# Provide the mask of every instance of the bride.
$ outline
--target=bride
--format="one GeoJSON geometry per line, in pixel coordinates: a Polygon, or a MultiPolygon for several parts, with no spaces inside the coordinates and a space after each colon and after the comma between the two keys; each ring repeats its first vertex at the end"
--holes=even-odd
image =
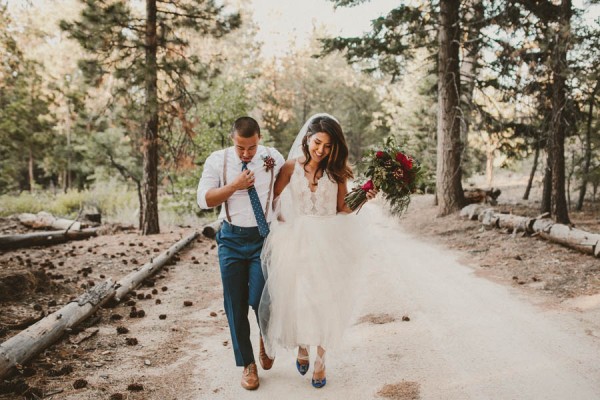
{"type": "MultiPolygon", "coordinates": [[[[270,357],[274,357],[275,347],[298,348],[296,366],[301,375],[306,374],[310,366],[309,353],[310,346],[318,346],[311,383],[314,387],[320,388],[326,385],[325,364],[325,351],[340,342],[343,333],[350,321],[353,305],[353,282],[357,275],[359,256],[357,238],[353,239],[353,235],[361,230],[343,199],[347,193],[347,180],[354,177],[348,162],[348,148],[341,126],[335,118],[326,114],[316,114],[307,121],[298,135],[288,157],[275,182],[274,192],[280,217],[278,222],[273,222],[262,252],[263,270],[266,282],[259,308],[259,319],[267,353],[270,357]]],[[[378,191],[372,190],[367,195],[368,199],[373,199],[378,191]]]]}

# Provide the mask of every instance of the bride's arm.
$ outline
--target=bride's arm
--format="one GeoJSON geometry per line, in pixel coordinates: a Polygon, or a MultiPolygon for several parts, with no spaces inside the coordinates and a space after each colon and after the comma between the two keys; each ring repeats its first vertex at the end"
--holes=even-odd
{"type": "Polygon", "coordinates": [[[338,183],[337,202],[337,212],[340,213],[352,213],[352,211],[347,205],[344,200],[347,193],[348,193],[347,184],[346,182],[342,183],[338,183]]]}
{"type": "Polygon", "coordinates": [[[289,160],[285,162],[276,178],[273,190],[274,190],[273,197],[273,209],[276,210],[280,195],[285,188],[289,183],[293,172],[295,160],[289,160]]]}
{"type": "MultiPolygon", "coordinates": [[[[347,214],[354,212],[348,206],[345,202],[345,197],[348,192],[347,185],[346,181],[343,183],[338,183],[337,206],[337,212],[340,213],[349,213],[347,214]]],[[[371,200],[375,198],[378,192],[376,188],[368,191],[366,195],[367,201],[371,200]]]]}

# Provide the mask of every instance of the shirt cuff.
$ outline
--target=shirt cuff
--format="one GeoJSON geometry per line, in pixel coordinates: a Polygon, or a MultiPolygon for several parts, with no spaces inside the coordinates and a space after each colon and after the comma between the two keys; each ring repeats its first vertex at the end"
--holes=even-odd
{"type": "Polygon", "coordinates": [[[201,189],[203,190],[198,190],[197,195],[197,203],[201,209],[208,209],[212,208],[207,205],[206,196],[208,189],[201,189]]]}

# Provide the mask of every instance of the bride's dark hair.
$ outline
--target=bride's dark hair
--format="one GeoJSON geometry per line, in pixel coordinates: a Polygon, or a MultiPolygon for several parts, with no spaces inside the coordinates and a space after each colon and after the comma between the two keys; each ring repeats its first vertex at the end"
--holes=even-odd
{"type": "Polygon", "coordinates": [[[320,162],[315,175],[315,177],[320,169],[328,173],[329,178],[338,183],[345,183],[347,179],[353,178],[352,170],[348,164],[348,156],[349,152],[345,137],[339,123],[335,120],[326,116],[320,116],[314,118],[309,124],[306,135],[302,138],[302,150],[305,157],[304,168],[308,164],[311,158],[308,148],[308,141],[312,135],[321,132],[328,134],[331,140],[331,150],[328,156],[320,162]]]}

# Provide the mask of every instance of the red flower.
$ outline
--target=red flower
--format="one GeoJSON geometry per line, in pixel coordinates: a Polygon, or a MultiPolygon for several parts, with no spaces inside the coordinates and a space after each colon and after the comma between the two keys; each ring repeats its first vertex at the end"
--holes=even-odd
{"type": "Polygon", "coordinates": [[[380,159],[384,157],[385,153],[382,151],[377,151],[376,154],[376,158],[380,159]]]}
{"type": "Polygon", "coordinates": [[[411,170],[412,168],[412,160],[402,153],[400,152],[399,151],[396,155],[396,161],[400,162],[404,169],[407,170],[411,170]]]}
{"type": "Polygon", "coordinates": [[[370,190],[374,189],[374,185],[372,181],[373,180],[369,180],[363,185],[362,185],[361,189],[366,192],[368,192],[370,190]]]}

